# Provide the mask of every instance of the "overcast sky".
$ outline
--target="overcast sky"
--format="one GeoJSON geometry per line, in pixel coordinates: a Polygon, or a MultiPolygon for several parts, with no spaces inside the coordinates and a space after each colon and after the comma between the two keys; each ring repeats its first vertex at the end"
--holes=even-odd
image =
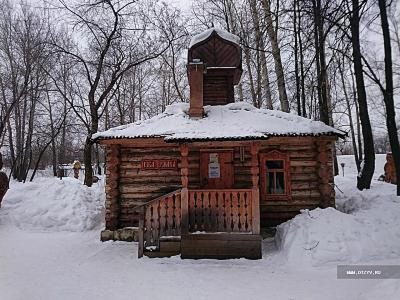
{"type": "Polygon", "coordinates": [[[168,0],[164,1],[167,3],[171,3],[180,8],[183,10],[188,11],[192,2],[192,0],[168,0]]]}

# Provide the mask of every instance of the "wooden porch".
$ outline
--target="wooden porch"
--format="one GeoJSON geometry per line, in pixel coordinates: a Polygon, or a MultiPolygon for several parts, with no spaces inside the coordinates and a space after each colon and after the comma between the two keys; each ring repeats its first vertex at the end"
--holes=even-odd
{"type": "Polygon", "coordinates": [[[214,189],[191,189],[183,188],[152,200],[140,207],[141,215],[139,225],[139,251],[138,256],[160,257],[180,254],[182,258],[217,258],[221,259],[245,257],[251,259],[261,259],[261,242],[259,212],[258,189],[226,189],[222,190],[214,189]]]}

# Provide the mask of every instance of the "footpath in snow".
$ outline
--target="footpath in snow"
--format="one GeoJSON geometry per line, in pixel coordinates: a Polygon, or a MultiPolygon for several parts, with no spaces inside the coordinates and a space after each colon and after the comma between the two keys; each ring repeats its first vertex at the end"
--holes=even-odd
{"type": "Polygon", "coordinates": [[[153,299],[378,299],[400,299],[400,280],[336,280],[336,265],[341,264],[400,264],[400,201],[395,195],[395,186],[376,180],[383,171],[384,156],[378,155],[375,177],[370,191],[359,192],[355,187],[356,173],[352,156],[339,157],[339,162],[345,162],[345,176],[336,176],[337,210],[332,208],[306,211],[289,221],[279,226],[275,240],[265,240],[263,246],[263,259],[256,261],[244,260],[182,260],[178,257],[159,259],[137,259],[137,245],[133,243],[99,241],[100,230],[103,226],[104,185],[100,183],[89,189],[79,181],[71,178],[62,180],[51,178],[40,178],[32,183],[12,183],[11,188],[3,201],[0,211],[0,300],[41,299],[153,299]]]}

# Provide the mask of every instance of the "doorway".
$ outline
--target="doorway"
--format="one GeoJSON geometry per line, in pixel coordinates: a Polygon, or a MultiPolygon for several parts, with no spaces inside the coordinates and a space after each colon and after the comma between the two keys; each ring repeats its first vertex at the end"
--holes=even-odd
{"type": "Polygon", "coordinates": [[[200,151],[200,183],[202,188],[209,189],[228,189],[233,187],[234,183],[234,175],[233,154],[233,150],[209,150],[205,151],[200,151]]]}

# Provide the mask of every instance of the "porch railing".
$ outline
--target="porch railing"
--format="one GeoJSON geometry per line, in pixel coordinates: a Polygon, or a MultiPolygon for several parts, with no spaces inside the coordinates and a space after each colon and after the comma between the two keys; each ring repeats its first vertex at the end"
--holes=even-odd
{"type": "Polygon", "coordinates": [[[181,236],[181,190],[177,190],[152,200],[144,204],[137,208],[140,212],[141,215],[139,221],[139,257],[141,257],[145,249],[157,249],[159,246],[159,240],[161,236],[181,236]]]}
{"type": "Polygon", "coordinates": [[[183,234],[198,232],[211,232],[244,233],[259,234],[259,225],[260,227],[259,214],[258,189],[236,189],[222,190],[216,189],[192,190],[184,189],[175,191],[154,199],[136,208],[141,213],[139,224],[139,245],[138,254],[141,258],[145,250],[158,249],[161,236],[179,236],[183,234]]]}
{"type": "Polygon", "coordinates": [[[189,203],[188,207],[189,219],[189,232],[205,231],[206,232],[253,233],[253,198],[251,189],[242,189],[220,190],[208,189],[206,190],[189,190],[189,203]]]}

